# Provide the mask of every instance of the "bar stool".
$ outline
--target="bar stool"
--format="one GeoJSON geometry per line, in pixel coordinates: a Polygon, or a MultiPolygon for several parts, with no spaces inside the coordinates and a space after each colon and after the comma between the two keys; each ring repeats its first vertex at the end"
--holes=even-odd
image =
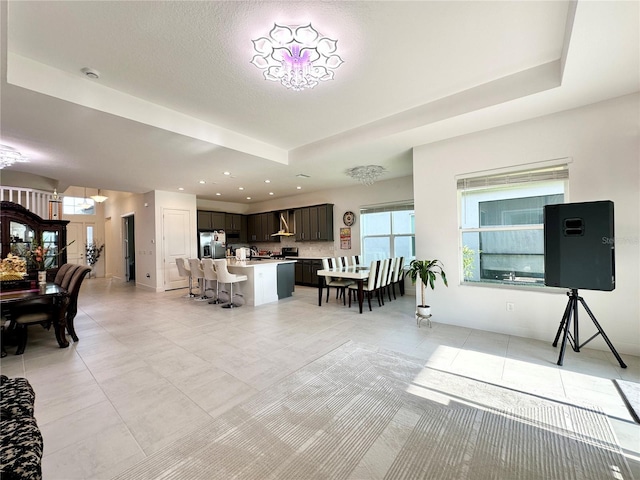
{"type": "Polygon", "coordinates": [[[189,260],[190,271],[192,279],[197,279],[199,287],[200,296],[196,298],[196,301],[204,301],[209,299],[206,295],[204,284],[204,273],[199,259],[193,258],[189,260]]]}
{"type": "MultiPolygon", "coordinates": [[[[224,284],[230,284],[230,290],[229,303],[223,304],[222,308],[238,308],[240,305],[233,302],[234,297],[233,290],[233,284],[248,280],[248,275],[231,274],[228,270],[226,259],[213,260],[218,281],[224,284]]],[[[235,295],[242,296],[240,293],[235,295]]]]}
{"type": "MultiPolygon", "coordinates": [[[[178,271],[180,277],[188,278],[189,292],[185,297],[190,298],[197,296],[192,292],[192,279],[190,271],[186,264],[186,259],[181,257],[176,259],[176,264],[178,271]]],[[[56,275],[56,283],[58,283],[57,280],[58,277],[56,275]]]]}
{"type": "Polygon", "coordinates": [[[208,303],[212,304],[216,304],[220,303],[219,296],[219,284],[215,268],[213,259],[206,258],[202,260],[202,267],[204,275],[205,287],[205,291],[207,290],[206,287],[207,281],[210,285],[210,283],[215,281],[216,285],[216,295],[214,299],[208,301],[208,303]]]}

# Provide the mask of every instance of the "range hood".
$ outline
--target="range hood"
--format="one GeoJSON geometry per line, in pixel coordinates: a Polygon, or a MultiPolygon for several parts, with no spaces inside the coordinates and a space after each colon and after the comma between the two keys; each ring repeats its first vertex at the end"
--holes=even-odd
{"type": "Polygon", "coordinates": [[[295,233],[290,232],[288,223],[289,213],[287,212],[281,212],[279,216],[280,220],[280,230],[270,236],[274,237],[291,236],[295,236],[295,233]],[[288,218],[285,218],[285,214],[286,216],[288,218]]]}

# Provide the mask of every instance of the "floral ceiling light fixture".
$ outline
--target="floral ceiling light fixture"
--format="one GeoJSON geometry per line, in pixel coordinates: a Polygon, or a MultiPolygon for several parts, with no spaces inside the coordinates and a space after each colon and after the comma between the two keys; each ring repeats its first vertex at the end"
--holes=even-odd
{"type": "Polygon", "coordinates": [[[4,145],[0,145],[0,169],[11,166],[16,163],[24,163],[29,161],[28,157],[27,157],[14,148],[4,145]]]}
{"type": "Polygon", "coordinates": [[[364,166],[359,166],[351,168],[345,170],[345,174],[353,178],[358,181],[364,185],[368,186],[372,185],[380,176],[388,172],[384,167],[377,165],[366,165],[364,166]]]}
{"type": "Polygon", "coordinates": [[[336,52],[338,42],[322,35],[309,24],[301,26],[288,26],[275,24],[268,36],[252,40],[255,52],[251,63],[263,71],[264,78],[273,81],[278,81],[287,88],[297,91],[315,87],[320,81],[332,80],[334,76],[334,70],[344,62],[336,52]]]}

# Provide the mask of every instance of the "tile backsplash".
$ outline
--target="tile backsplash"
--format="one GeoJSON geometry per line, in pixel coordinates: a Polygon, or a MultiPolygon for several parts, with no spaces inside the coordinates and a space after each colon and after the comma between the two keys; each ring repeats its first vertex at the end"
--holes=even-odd
{"type": "MultiPolygon", "coordinates": [[[[254,245],[259,250],[264,250],[274,252],[279,252],[284,247],[297,247],[299,252],[299,257],[329,257],[353,255],[357,253],[353,250],[339,250],[339,242],[296,242],[293,237],[283,237],[280,242],[261,242],[254,245]]],[[[252,246],[248,245],[232,244],[233,247],[244,246],[252,246]]]]}

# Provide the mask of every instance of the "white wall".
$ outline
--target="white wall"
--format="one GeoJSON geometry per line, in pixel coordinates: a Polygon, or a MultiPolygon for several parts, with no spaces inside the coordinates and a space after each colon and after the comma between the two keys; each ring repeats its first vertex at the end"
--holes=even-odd
{"type": "MultiPolygon", "coordinates": [[[[616,255],[616,289],[612,292],[580,290],[581,294],[619,353],[640,354],[640,185],[639,128],[640,96],[635,94],[564,112],[414,148],[414,185],[416,212],[416,246],[418,258],[438,258],[445,264],[450,287],[438,286],[427,294],[433,310],[435,321],[549,341],[553,341],[567,302],[566,294],[491,287],[460,285],[461,269],[459,254],[456,175],[566,157],[571,157],[568,202],[611,200],[615,203],[616,255]],[[515,303],[515,311],[506,311],[506,302],[515,303]]],[[[588,339],[596,330],[585,311],[580,307],[580,341],[588,339]]],[[[587,347],[609,350],[601,338],[596,338],[587,347]]]]}

